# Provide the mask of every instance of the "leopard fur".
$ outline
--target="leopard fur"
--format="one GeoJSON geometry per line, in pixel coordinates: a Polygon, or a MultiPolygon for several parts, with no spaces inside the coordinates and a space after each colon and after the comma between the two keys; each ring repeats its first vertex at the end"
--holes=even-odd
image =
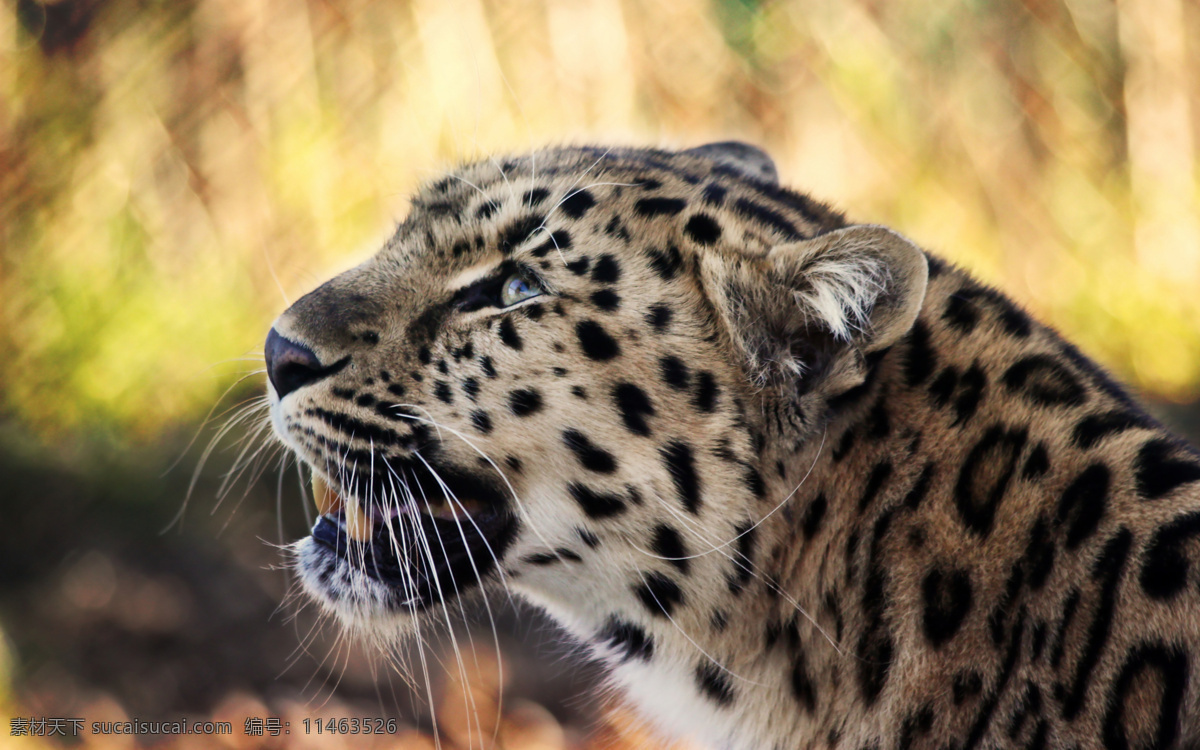
{"type": "Polygon", "coordinates": [[[625,697],[665,733],[724,748],[1104,748],[1200,746],[1200,499],[1200,454],[1169,433],[1088,358],[1001,294],[881,226],[850,225],[838,212],[779,185],[770,158],[753,147],[727,142],[684,151],[569,147],[470,164],[421,190],[405,220],[378,255],[299,299],[275,324],[268,349],[273,421],[280,438],[319,474],[376,517],[369,541],[349,540],[342,512],[331,512],[294,551],[306,590],[349,625],[390,639],[441,617],[454,597],[501,586],[542,607],[606,664],[625,697]],[[521,299],[503,306],[509,286],[521,299]]]}

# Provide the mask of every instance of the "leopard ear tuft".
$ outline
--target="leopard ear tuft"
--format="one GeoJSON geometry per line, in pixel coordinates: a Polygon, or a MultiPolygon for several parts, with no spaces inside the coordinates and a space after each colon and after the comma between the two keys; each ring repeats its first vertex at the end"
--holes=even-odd
{"type": "Polygon", "coordinates": [[[805,390],[833,392],[865,377],[862,367],[865,355],[890,347],[912,328],[925,297],[928,275],[927,257],[913,243],[882,226],[860,225],[839,229],[808,240],[776,246],[761,258],[708,256],[701,259],[701,277],[722,321],[743,357],[747,375],[759,387],[801,378],[805,390]]]}
{"type": "Polygon", "coordinates": [[[828,328],[836,340],[853,344],[866,353],[889,347],[910,330],[923,303],[928,279],[928,262],[925,254],[910,241],[885,227],[874,225],[855,225],[830,232],[809,240],[775,247],[768,256],[776,281],[791,289],[796,302],[809,318],[828,328]]]}
{"type": "Polygon", "coordinates": [[[759,147],[737,141],[726,141],[707,144],[684,151],[683,153],[705,159],[732,170],[744,177],[774,185],[778,185],[778,173],[771,157],[759,147]]]}

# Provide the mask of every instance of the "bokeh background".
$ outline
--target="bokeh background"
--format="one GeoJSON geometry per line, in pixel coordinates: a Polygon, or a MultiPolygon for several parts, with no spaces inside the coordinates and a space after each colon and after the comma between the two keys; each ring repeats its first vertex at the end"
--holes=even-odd
{"type": "MultiPolygon", "coordinates": [[[[292,736],[264,741],[272,747],[364,746],[296,729],[305,717],[395,716],[407,730],[379,746],[430,747],[436,730],[444,747],[650,747],[650,741],[619,707],[601,711],[595,672],[532,612],[504,613],[498,640],[477,617],[474,655],[460,664],[451,656],[416,698],[385,660],[344,641],[293,600],[277,545],[303,534],[308,519],[296,472],[260,432],[261,340],[272,318],[300,294],[369,254],[404,214],[411,189],[459,160],[550,143],[593,141],[681,146],[738,137],[772,152],[785,180],[865,221],[888,224],[1002,288],[1137,388],[1165,421],[1196,438],[1200,379],[1200,5],[1188,0],[533,0],[0,0],[0,498],[5,534],[0,550],[0,717],[232,717],[235,746],[257,746],[240,732],[245,715],[290,719],[292,736]],[[472,721],[501,731],[472,739],[472,721]]],[[[5,724],[0,742],[36,748],[54,741],[12,736],[5,724]]],[[[171,747],[212,746],[212,739],[173,739],[171,747]]],[[[83,737],[88,743],[128,746],[109,738],[83,737]]]]}

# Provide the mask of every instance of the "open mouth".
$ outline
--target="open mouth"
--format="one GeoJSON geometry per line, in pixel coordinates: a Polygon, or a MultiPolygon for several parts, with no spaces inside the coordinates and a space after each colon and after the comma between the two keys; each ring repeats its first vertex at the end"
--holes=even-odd
{"type": "Polygon", "coordinates": [[[517,520],[510,512],[502,489],[490,480],[451,468],[405,462],[387,465],[387,475],[364,482],[360,492],[352,493],[333,486],[314,470],[312,487],[319,517],[312,530],[312,539],[339,567],[348,566],[393,590],[397,601],[420,609],[460,594],[477,584],[495,570],[516,533],[517,520]]]}

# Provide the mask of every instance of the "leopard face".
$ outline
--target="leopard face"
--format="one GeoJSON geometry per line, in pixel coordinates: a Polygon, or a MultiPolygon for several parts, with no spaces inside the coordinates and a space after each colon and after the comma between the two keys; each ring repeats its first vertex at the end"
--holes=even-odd
{"type": "Polygon", "coordinates": [[[1150,418],[1096,366],[1005,298],[882,227],[851,224],[824,206],[779,186],[770,159],[753,147],[726,142],[680,152],[566,147],[469,165],[422,189],[395,235],[375,257],[305,295],[276,321],[266,345],[274,431],[311,468],[321,518],[293,552],[305,590],[344,622],[369,634],[395,638],[455,609],[454,599],[500,586],[542,606],[607,664],[627,697],[665,731],[728,747],[1171,746],[1200,732],[1200,686],[1195,675],[1200,613],[1190,555],[1200,528],[1200,458],[1150,418]]]}
{"type": "MultiPolygon", "coordinates": [[[[703,152],[675,155],[581,149],[533,155],[502,166],[472,166],[421,193],[397,234],[377,256],[302,298],[277,321],[268,344],[275,430],[338,498],[299,550],[301,574],[311,591],[341,614],[364,620],[419,613],[488,580],[504,581],[550,603],[584,586],[603,597],[634,596],[669,607],[678,595],[669,577],[655,570],[693,567],[678,526],[712,539],[731,538],[754,522],[746,507],[765,493],[748,409],[758,398],[743,364],[727,354],[731,343],[700,276],[700,253],[763,257],[775,239],[772,227],[722,227],[718,194],[760,164],[735,160],[736,169],[703,152]],[[609,574],[594,575],[602,560],[633,560],[628,572],[643,581],[635,587],[609,574]],[[706,471],[715,453],[736,470],[706,471]],[[647,158],[661,159],[670,169],[645,170],[647,158]]],[[[814,234],[817,224],[799,219],[789,233],[814,234]]],[[[818,218],[835,227],[838,218],[821,211],[818,218]]]]}

